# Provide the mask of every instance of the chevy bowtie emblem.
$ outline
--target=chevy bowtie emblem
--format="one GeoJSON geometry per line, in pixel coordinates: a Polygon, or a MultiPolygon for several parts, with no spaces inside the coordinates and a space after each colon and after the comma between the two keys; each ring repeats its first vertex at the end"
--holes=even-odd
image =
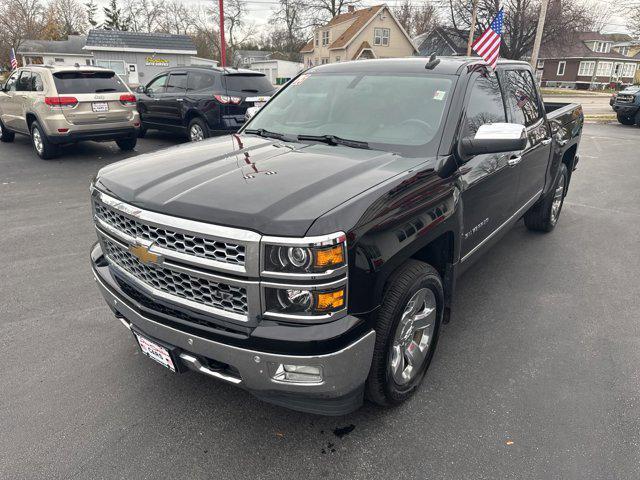
{"type": "Polygon", "coordinates": [[[144,264],[155,264],[160,263],[161,259],[159,255],[149,252],[149,247],[142,245],[136,245],[134,246],[129,246],[128,250],[137,258],[144,264]]]}

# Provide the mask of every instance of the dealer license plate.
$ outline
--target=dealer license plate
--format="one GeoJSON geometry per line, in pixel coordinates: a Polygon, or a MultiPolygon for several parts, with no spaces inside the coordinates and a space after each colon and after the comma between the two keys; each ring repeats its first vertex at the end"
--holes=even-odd
{"type": "Polygon", "coordinates": [[[104,102],[96,102],[92,103],[92,108],[93,112],[99,113],[104,112],[108,112],[109,108],[108,103],[104,102]]]}
{"type": "Polygon", "coordinates": [[[256,101],[255,103],[254,101],[254,106],[257,107],[261,107],[265,105],[266,103],[267,102],[260,101],[256,101]]]}
{"type": "Polygon", "coordinates": [[[176,371],[174,364],[169,351],[165,348],[134,332],[134,334],[143,353],[160,364],[174,372],[176,371]]]}

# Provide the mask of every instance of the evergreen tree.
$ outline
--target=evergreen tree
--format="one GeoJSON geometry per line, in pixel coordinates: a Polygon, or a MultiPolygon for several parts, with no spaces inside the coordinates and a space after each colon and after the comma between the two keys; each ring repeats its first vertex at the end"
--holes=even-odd
{"type": "Polygon", "coordinates": [[[114,30],[127,31],[129,28],[129,20],[118,6],[117,0],[109,0],[108,6],[104,8],[105,21],[102,27],[108,30],[114,30]]]}
{"type": "Polygon", "coordinates": [[[91,27],[95,28],[98,24],[96,20],[97,8],[97,6],[94,0],[89,0],[85,5],[86,8],[87,20],[91,26],[91,27]]]}

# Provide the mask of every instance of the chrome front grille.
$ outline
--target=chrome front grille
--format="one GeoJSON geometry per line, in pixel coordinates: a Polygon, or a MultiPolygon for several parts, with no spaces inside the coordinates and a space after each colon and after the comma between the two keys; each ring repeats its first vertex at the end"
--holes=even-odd
{"type": "Polygon", "coordinates": [[[619,94],[617,97],[617,103],[633,103],[635,100],[635,96],[632,94],[619,94]]]}
{"type": "Polygon", "coordinates": [[[133,219],[100,202],[95,202],[95,216],[116,230],[134,238],[140,238],[166,249],[187,255],[213,260],[224,263],[239,265],[245,265],[245,246],[233,243],[216,240],[196,235],[180,232],[143,223],[133,219]]]}
{"type": "Polygon", "coordinates": [[[147,266],[125,248],[110,239],[103,237],[102,244],[108,259],[126,272],[156,290],[207,306],[226,311],[246,315],[248,310],[247,292],[245,288],[214,281],[189,274],[172,270],[161,266],[147,266]]]}

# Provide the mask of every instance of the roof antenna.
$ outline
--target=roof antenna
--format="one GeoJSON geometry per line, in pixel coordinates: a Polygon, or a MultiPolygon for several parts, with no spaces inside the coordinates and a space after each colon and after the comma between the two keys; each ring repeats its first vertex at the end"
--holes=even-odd
{"type": "Polygon", "coordinates": [[[432,53],[427,64],[425,65],[425,69],[433,70],[440,62],[440,59],[436,58],[436,52],[432,53]]]}

